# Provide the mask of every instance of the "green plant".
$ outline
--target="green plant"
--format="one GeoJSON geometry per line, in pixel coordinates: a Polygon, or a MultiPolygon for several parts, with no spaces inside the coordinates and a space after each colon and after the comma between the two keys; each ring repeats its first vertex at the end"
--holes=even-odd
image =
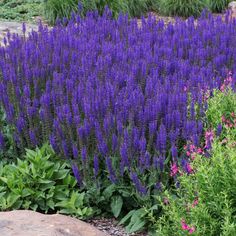
{"type": "MultiPolygon", "coordinates": [[[[96,5],[96,9],[97,9],[100,15],[102,15],[106,7],[108,7],[111,11],[113,15],[113,17],[117,18],[120,12],[121,13],[128,13],[129,15],[129,8],[128,1],[120,0],[95,0],[96,5]]],[[[84,4],[82,0],[82,5],[84,4]]]]}
{"type": "Polygon", "coordinates": [[[18,1],[12,0],[3,0],[5,1],[0,1],[0,10],[1,8],[0,14],[0,18],[2,19],[18,21],[37,21],[36,17],[42,15],[43,11],[43,0],[16,0],[18,1]]]}
{"type": "Polygon", "coordinates": [[[48,23],[54,24],[57,19],[70,18],[72,13],[72,12],[76,12],[78,8],[78,1],[76,0],[46,0],[44,6],[44,10],[46,19],[50,22],[48,23]]]}
{"type": "Polygon", "coordinates": [[[212,12],[219,12],[217,13],[224,11],[227,7],[230,1],[231,0],[206,0],[208,5],[212,12]]]}
{"type": "Polygon", "coordinates": [[[128,9],[129,9],[128,11],[130,16],[135,16],[139,17],[141,16],[148,11],[149,7],[147,0],[129,0],[127,1],[128,5],[128,9]]]}
{"type": "Polygon", "coordinates": [[[210,126],[212,127],[210,128],[215,128],[219,125],[218,124],[222,123],[222,119],[224,116],[226,121],[232,119],[232,113],[236,114],[236,93],[229,88],[224,92],[218,91],[220,90],[215,90],[212,97],[208,101],[208,108],[206,114],[206,119],[209,127],[210,126]]]}
{"type": "Polygon", "coordinates": [[[159,7],[160,12],[163,14],[170,16],[180,16],[184,17],[195,16],[199,16],[203,10],[205,8],[208,6],[205,0],[160,0],[159,7]]]}
{"type": "Polygon", "coordinates": [[[24,160],[18,159],[16,164],[0,164],[0,210],[21,209],[30,209],[45,212],[54,212],[58,211],[65,214],[75,215],[80,218],[85,218],[91,216],[93,212],[85,200],[84,194],[74,190],[76,188],[77,182],[70,172],[70,165],[56,158],[54,153],[49,145],[44,145],[43,147],[34,151],[32,150],[26,150],[26,154],[24,160]]]}
{"type": "Polygon", "coordinates": [[[235,183],[236,179],[236,129],[232,129],[226,136],[228,141],[226,145],[222,145],[220,139],[215,139],[212,150],[212,155],[209,159],[203,156],[199,156],[193,161],[194,174],[189,175],[183,174],[178,180],[180,183],[180,188],[173,192],[169,191],[165,191],[165,201],[160,196],[159,199],[163,209],[163,215],[156,221],[157,235],[171,235],[174,231],[176,236],[188,235],[190,232],[194,235],[204,235],[215,236],[217,235],[232,236],[236,234],[236,187],[235,183]]]}
{"type": "Polygon", "coordinates": [[[7,161],[11,161],[16,158],[17,152],[13,138],[13,128],[7,123],[6,118],[6,114],[4,113],[2,108],[0,106],[0,140],[1,138],[0,145],[0,161],[4,159],[7,161]]]}

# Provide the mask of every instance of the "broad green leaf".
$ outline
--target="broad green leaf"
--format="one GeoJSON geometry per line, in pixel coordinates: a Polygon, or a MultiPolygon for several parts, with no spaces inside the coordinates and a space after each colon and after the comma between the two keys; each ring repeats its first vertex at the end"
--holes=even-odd
{"type": "Polygon", "coordinates": [[[123,205],[123,200],[121,196],[113,196],[112,199],[111,205],[111,209],[113,214],[116,218],[119,216],[123,205]]]}
{"type": "Polygon", "coordinates": [[[129,220],[135,212],[137,210],[131,210],[130,212],[121,219],[118,225],[122,225],[123,224],[126,222],[127,222],[128,218],[129,220]]]}
{"type": "Polygon", "coordinates": [[[144,220],[138,219],[138,220],[134,222],[130,222],[130,223],[126,228],[127,233],[131,234],[132,233],[136,232],[142,229],[144,226],[146,222],[144,220]]]}

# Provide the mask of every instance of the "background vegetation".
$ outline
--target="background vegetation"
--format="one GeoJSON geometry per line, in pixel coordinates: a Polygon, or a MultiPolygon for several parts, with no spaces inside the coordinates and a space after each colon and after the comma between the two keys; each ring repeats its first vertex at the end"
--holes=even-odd
{"type": "Polygon", "coordinates": [[[23,21],[37,21],[37,16],[44,17],[50,24],[55,24],[57,19],[67,18],[71,17],[72,12],[78,12],[78,9],[83,17],[86,15],[88,11],[97,10],[101,15],[107,5],[112,11],[114,17],[118,16],[120,12],[128,14],[131,17],[139,17],[146,14],[150,11],[154,11],[160,14],[170,16],[179,16],[184,17],[195,16],[199,16],[203,9],[208,9],[213,12],[219,13],[224,11],[232,0],[127,0],[75,0],[4,0],[0,2],[0,19],[23,21]]]}

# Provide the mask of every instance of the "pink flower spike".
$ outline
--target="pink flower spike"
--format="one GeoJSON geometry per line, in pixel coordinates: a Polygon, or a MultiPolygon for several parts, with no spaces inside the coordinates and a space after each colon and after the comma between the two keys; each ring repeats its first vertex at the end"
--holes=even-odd
{"type": "Polygon", "coordinates": [[[188,150],[186,153],[187,156],[190,156],[191,154],[188,150]]]}
{"type": "Polygon", "coordinates": [[[225,116],[222,116],[222,122],[225,122],[226,119],[225,116]]]}
{"type": "Polygon", "coordinates": [[[193,225],[190,229],[189,227],[189,234],[191,234],[195,232],[195,230],[196,230],[194,226],[193,225]]]}
{"type": "Polygon", "coordinates": [[[197,153],[200,154],[203,152],[201,148],[198,148],[197,153]]]}
{"type": "Polygon", "coordinates": [[[178,172],[178,170],[179,172],[178,167],[176,163],[173,163],[171,166],[171,171],[170,176],[175,176],[178,172]]]}
{"type": "Polygon", "coordinates": [[[193,169],[189,163],[187,163],[186,167],[187,169],[187,171],[190,175],[193,171],[193,169]]]}
{"type": "Polygon", "coordinates": [[[184,219],[182,219],[181,222],[181,226],[183,230],[189,230],[190,229],[188,225],[186,223],[184,219]]]}
{"type": "Polygon", "coordinates": [[[166,206],[167,204],[168,206],[169,202],[168,198],[165,197],[163,201],[166,206]]]}
{"type": "Polygon", "coordinates": [[[197,204],[198,206],[198,199],[196,198],[193,203],[192,206],[193,209],[197,204]]]}

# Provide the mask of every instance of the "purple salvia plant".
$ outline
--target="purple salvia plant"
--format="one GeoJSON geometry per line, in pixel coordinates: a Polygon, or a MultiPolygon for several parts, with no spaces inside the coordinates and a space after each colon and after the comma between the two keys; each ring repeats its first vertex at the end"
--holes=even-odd
{"type": "MultiPolygon", "coordinates": [[[[124,177],[124,171],[131,170],[139,174],[148,175],[151,168],[156,170],[157,179],[162,179],[166,166],[170,164],[165,157],[171,153],[177,162],[179,158],[176,149],[190,141],[198,145],[203,134],[203,120],[207,106],[206,93],[220,87],[229,70],[232,71],[232,84],[235,84],[236,52],[236,21],[224,21],[220,19],[201,17],[196,27],[192,19],[165,26],[163,21],[157,21],[153,16],[142,20],[142,26],[138,27],[137,20],[130,21],[127,16],[119,16],[117,20],[111,18],[108,9],[102,17],[92,13],[83,19],[75,15],[65,28],[62,23],[50,30],[40,24],[38,32],[32,32],[26,37],[8,34],[6,40],[6,47],[0,47],[0,104],[4,109],[8,123],[14,127],[16,144],[21,150],[49,141],[56,153],[68,159],[76,159],[78,166],[82,166],[86,158],[86,166],[80,179],[90,176],[92,178],[99,173],[106,173],[113,183],[124,177]],[[97,170],[103,167],[107,170],[97,170]],[[83,158],[77,158],[80,154],[83,158]]],[[[139,188],[140,192],[146,192],[138,184],[136,176],[132,175],[131,179],[139,188]]],[[[211,146],[210,139],[206,146],[211,146]]],[[[142,185],[150,186],[150,182],[142,185]]]]}

